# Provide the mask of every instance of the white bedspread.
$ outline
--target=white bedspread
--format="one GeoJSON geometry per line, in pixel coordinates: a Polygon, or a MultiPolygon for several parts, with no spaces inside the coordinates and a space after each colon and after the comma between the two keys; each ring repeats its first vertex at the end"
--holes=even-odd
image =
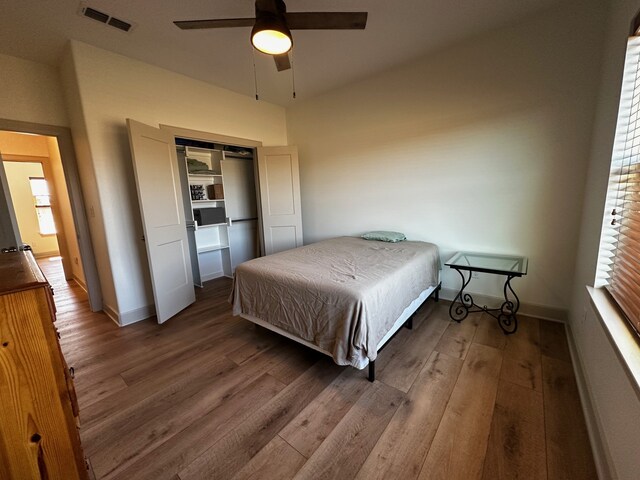
{"type": "Polygon", "coordinates": [[[331,353],[336,364],[362,368],[377,357],[376,346],[409,304],[424,290],[438,283],[439,257],[437,246],[425,242],[407,241],[392,243],[365,240],[353,237],[340,237],[245,262],[236,268],[231,299],[234,315],[244,314],[254,316],[318,346],[331,353]]]}

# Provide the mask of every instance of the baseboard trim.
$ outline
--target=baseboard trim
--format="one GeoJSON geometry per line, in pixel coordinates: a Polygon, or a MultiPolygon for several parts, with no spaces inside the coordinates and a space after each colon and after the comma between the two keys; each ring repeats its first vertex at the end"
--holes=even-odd
{"type": "Polygon", "coordinates": [[[567,322],[566,327],[566,332],[572,363],[587,429],[598,477],[602,479],[609,479],[614,480],[619,478],[612,467],[613,463],[606,443],[602,439],[600,432],[602,431],[598,417],[593,405],[582,366],[573,337],[572,331],[570,326],[567,322]]]}
{"type": "Polygon", "coordinates": [[[116,310],[106,304],[102,306],[105,314],[120,327],[123,327],[149,318],[155,315],[155,305],[149,305],[136,309],[121,313],[116,312],[116,310]]]}
{"type": "MultiPolygon", "coordinates": [[[[568,311],[561,308],[543,305],[522,302],[518,311],[518,315],[533,317],[546,320],[557,321],[567,324],[568,316],[568,311]]],[[[489,306],[491,308],[497,308],[504,302],[504,298],[469,292],[473,297],[477,304],[489,306]]],[[[458,290],[443,287],[440,294],[441,298],[450,302],[457,296],[458,290]]]]}
{"type": "Polygon", "coordinates": [[[155,315],[155,305],[152,304],[136,309],[121,313],[120,316],[120,325],[125,326],[147,319],[155,315]]]}
{"type": "Polygon", "coordinates": [[[206,275],[202,275],[201,277],[201,281],[204,282],[218,278],[225,276],[223,271],[217,271],[219,272],[214,272],[206,275]]]}
{"type": "Polygon", "coordinates": [[[115,309],[114,309],[105,303],[103,303],[103,311],[107,316],[109,318],[118,326],[120,327],[121,326],[119,322],[119,316],[115,309]]]}
{"type": "Polygon", "coordinates": [[[37,253],[33,252],[34,259],[35,258],[39,259],[51,257],[56,257],[60,256],[60,252],[56,251],[50,251],[48,252],[43,252],[37,253]]]}
{"type": "Polygon", "coordinates": [[[72,277],[73,282],[74,281],[88,294],[87,288],[85,283],[81,280],[74,274],[72,277]]]}

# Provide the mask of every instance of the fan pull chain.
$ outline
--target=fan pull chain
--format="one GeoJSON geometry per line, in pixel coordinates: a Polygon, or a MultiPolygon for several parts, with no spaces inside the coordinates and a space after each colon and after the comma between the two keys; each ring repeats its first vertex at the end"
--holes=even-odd
{"type": "Polygon", "coordinates": [[[256,69],[255,56],[255,49],[252,48],[253,69],[254,73],[254,77],[255,97],[256,101],[259,101],[258,86],[256,69]]]}
{"type": "Polygon", "coordinates": [[[290,60],[292,76],[292,93],[293,99],[296,99],[295,75],[294,67],[293,48],[290,52],[290,60]]]}

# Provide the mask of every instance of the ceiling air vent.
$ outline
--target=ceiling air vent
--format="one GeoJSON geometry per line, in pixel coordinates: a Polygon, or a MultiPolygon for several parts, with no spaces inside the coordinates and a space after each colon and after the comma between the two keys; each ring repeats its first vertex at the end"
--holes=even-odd
{"type": "Polygon", "coordinates": [[[101,22],[102,23],[106,23],[109,19],[109,15],[107,15],[94,9],[89,7],[85,7],[83,10],[83,14],[87,17],[101,22]]]}
{"type": "Polygon", "coordinates": [[[127,32],[132,28],[131,24],[113,17],[111,17],[108,22],[108,25],[117,28],[126,32],[127,32]]]}
{"type": "Polygon", "coordinates": [[[126,32],[131,31],[135,24],[114,17],[88,6],[84,3],[80,3],[78,14],[85,17],[95,20],[126,32]]]}

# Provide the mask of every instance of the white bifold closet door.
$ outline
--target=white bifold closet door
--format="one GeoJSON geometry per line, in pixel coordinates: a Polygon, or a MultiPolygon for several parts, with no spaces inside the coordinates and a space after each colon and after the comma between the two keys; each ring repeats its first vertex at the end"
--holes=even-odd
{"type": "Polygon", "coordinates": [[[127,119],[127,123],[138,195],[144,231],[144,236],[150,269],[156,312],[158,323],[162,323],[182,310],[195,301],[192,271],[180,180],[174,137],[169,132],[127,119]]]}
{"type": "Polygon", "coordinates": [[[298,156],[296,147],[257,147],[259,183],[265,253],[266,255],[298,247],[303,245],[298,156]]]}

